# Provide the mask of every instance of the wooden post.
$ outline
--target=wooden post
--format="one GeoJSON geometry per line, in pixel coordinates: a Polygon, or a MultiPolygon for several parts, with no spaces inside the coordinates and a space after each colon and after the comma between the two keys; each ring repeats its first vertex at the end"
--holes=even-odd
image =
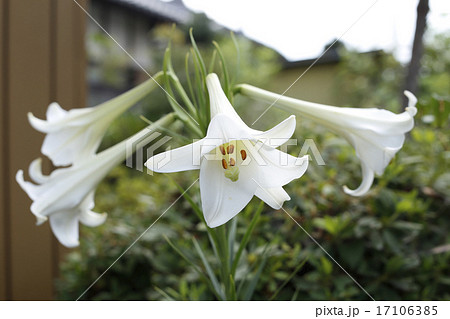
{"type": "MultiPolygon", "coordinates": [[[[84,69],[85,63],[84,42],[85,14],[72,0],[0,0],[0,96],[1,110],[0,145],[2,152],[0,158],[0,300],[54,300],[53,282],[57,273],[57,264],[63,251],[51,233],[48,223],[38,227],[30,209],[31,201],[15,180],[17,170],[22,169],[26,172],[31,161],[37,157],[42,157],[40,150],[44,135],[32,129],[27,120],[27,112],[32,111],[37,117],[45,118],[45,112],[50,102],[57,101],[65,108],[80,107],[85,106],[85,88],[84,69]]],[[[86,6],[86,0],[78,1],[81,5],[86,6]]]]}

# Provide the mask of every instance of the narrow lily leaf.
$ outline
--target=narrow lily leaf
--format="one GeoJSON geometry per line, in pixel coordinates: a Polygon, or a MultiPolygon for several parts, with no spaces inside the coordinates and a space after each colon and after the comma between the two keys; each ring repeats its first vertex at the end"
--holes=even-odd
{"type": "Polygon", "coordinates": [[[173,67],[170,55],[170,47],[166,49],[165,56],[165,60],[167,61],[164,70],[166,71],[164,71],[170,78],[175,86],[175,88],[183,101],[186,105],[193,116],[196,117],[197,115],[197,111],[195,107],[189,98],[181,84],[177,76],[173,67]],[[167,56],[167,60],[166,59],[167,56]]]}
{"type": "Polygon", "coordinates": [[[194,246],[198,253],[205,267],[212,284],[217,294],[220,295],[222,300],[226,299],[222,289],[212,269],[203,252],[201,248],[195,238],[193,238],[193,240],[194,246]]]}
{"type": "Polygon", "coordinates": [[[237,300],[237,298],[235,284],[233,276],[230,273],[229,278],[230,286],[229,284],[230,290],[228,294],[230,296],[230,300],[234,300],[233,301],[237,300]]]}
{"type": "Polygon", "coordinates": [[[172,297],[170,295],[160,288],[156,286],[154,286],[154,289],[158,292],[169,301],[174,301],[177,300],[172,297]]]}
{"type": "Polygon", "coordinates": [[[232,96],[230,88],[231,88],[231,84],[229,78],[226,62],[222,52],[219,45],[216,41],[213,41],[213,45],[214,45],[218,53],[220,59],[224,81],[224,91],[228,99],[231,103],[233,103],[232,96]]]}
{"type": "Polygon", "coordinates": [[[234,74],[234,78],[231,79],[231,83],[235,83],[236,79],[239,78],[240,64],[240,50],[239,45],[236,38],[234,34],[234,32],[230,31],[230,36],[236,49],[236,68],[234,74]]]}
{"type": "MultiPolygon", "coordinates": [[[[213,249],[214,254],[216,258],[220,260],[220,258],[217,247],[218,246],[217,239],[215,235],[215,232],[208,230],[208,234],[208,238],[213,249]],[[215,237],[216,239],[214,239],[215,237]]],[[[206,228],[208,229],[208,227],[206,228]]]]}
{"type": "Polygon", "coordinates": [[[183,195],[183,196],[189,203],[193,209],[195,213],[196,213],[200,220],[204,221],[203,214],[200,208],[182,186],[177,183],[169,174],[166,174],[167,177],[175,184],[178,189],[183,195]]]}
{"type": "Polygon", "coordinates": [[[192,140],[188,138],[187,137],[167,128],[165,128],[161,126],[155,125],[155,123],[144,116],[142,115],[140,115],[140,119],[141,119],[149,125],[154,125],[157,130],[164,132],[173,137],[179,138],[185,141],[189,142],[192,140]]]}
{"type": "Polygon", "coordinates": [[[198,123],[195,123],[193,117],[189,115],[187,111],[181,107],[176,98],[171,85],[171,77],[173,76],[173,72],[170,71],[171,65],[170,48],[168,47],[165,52],[163,64],[164,80],[164,84],[168,101],[171,106],[180,120],[182,120],[192,132],[198,136],[203,136],[202,130],[199,127],[198,123]]]}
{"type": "Polygon", "coordinates": [[[294,270],[278,288],[276,291],[269,300],[270,301],[271,301],[275,299],[279,293],[284,287],[296,274],[304,265],[308,259],[306,257],[294,270]]]}
{"type": "Polygon", "coordinates": [[[196,94],[194,92],[192,84],[191,77],[189,70],[189,56],[190,58],[189,52],[187,52],[185,58],[185,67],[186,79],[188,86],[189,92],[194,103],[198,108],[199,106],[199,105],[196,94]]]}
{"type": "Polygon", "coordinates": [[[175,74],[176,73],[171,72],[169,75],[172,81],[175,86],[175,88],[183,101],[187,106],[193,117],[198,117],[197,112],[197,110],[189,98],[186,92],[182,86],[178,78],[175,74]]]}
{"type": "Polygon", "coordinates": [[[233,263],[234,255],[234,247],[236,239],[237,217],[232,220],[230,227],[231,225],[228,235],[228,240],[229,260],[229,267],[231,268],[233,263]]]}
{"type": "Polygon", "coordinates": [[[234,277],[238,264],[243,251],[245,248],[250,238],[250,236],[258,221],[264,206],[264,202],[262,201],[261,201],[254,214],[249,226],[248,226],[243,238],[240,243],[238,250],[234,258],[233,263],[231,269],[231,273],[234,277]]]}
{"type": "Polygon", "coordinates": [[[253,276],[251,280],[244,290],[242,300],[246,301],[250,300],[253,294],[260,277],[265,265],[267,261],[267,256],[264,254],[261,262],[256,272],[253,276]]]}
{"type": "Polygon", "coordinates": [[[173,243],[167,236],[163,236],[164,238],[173,249],[187,262],[191,265],[194,269],[205,281],[211,289],[215,294],[217,298],[223,300],[222,295],[218,293],[210,280],[203,272],[198,265],[197,265],[189,258],[176,246],[173,243]]]}
{"type": "Polygon", "coordinates": [[[207,77],[206,76],[206,69],[203,58],[202,57],[197,45],[193,36],[193,30],[191,27],[189,31],[191,43],[195,54],[196,59],[200,67],[200,70],[203,78],[207,77]]]}
{"type": "Polygon", "coordinates": [[[214,67],[216,59],[217,53],[217,52],[218,51],[214,50],[212,55],[208,70],[208,73],[210,73],[214,72],[214,67]]]}
{"type": "Polygon", "coordinates": [[[176,100],[172,89],[170,84],[169,67],[171,58],[170,53],[170,48],[168,47],[165,52],[164,56],[163,65],[163,70],[165,77],[164,76],[165,89],[168,96],[168,101],[173,109],[177,115],[183,122],[187,122],[190,121],[190,120],[184,111],[176,100]]]}
{"type": "Polygon", "coordinates": [[[209,123],[209,119],[210,117],[209,113],[209,109],[206,97],[205,98],[204,79],[205,79],[202,74],[200,65],[195,57],[194,49],[190,49],[193,56],[194,71],[194,75],[195,91],[197,93],[199,110],[199,116],[204,123],[209,123]]]}
{"type": "Polygon", "coordinates": [[[200,220],[203,222],[206,227],[207,232],[212,246],[215,254],[219,259],[219,256],[217,250],[218,243],[217,241],[217,237],[215,231],[214,231],[208,227],[207,226],[206,222],[204,219],[203,214],[201,209],[198,205],[192,198],[185,190],[181,185],[179,185],[173,178],[172,179],[168,173],[167,175],[176,186],[178,189],[183,195],[183,196],[189,203],[200,220]]]}

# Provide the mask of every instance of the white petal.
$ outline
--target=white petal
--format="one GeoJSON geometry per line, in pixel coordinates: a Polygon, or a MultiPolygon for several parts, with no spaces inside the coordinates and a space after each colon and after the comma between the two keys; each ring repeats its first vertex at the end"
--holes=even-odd
{"type": "Polygon", "coordinates": [[[52,230],[54,234],[61,244],[69,248],[79,246],[79,225],[77,216],[76,211],[70,210],[68,211],[62,211],[51,215],[49,219],[50,225],[52,230]]]}
{"type": "Polygon", "coordinates": [[[366,194],[369,190],[373,182],[374,178],[374,174],[373,170],[368,167],[364,162],[361,162],[362,176],[362,181],[360,185],[357,189],[353,190],[350,189],[346,186],[343,187],[345,193],[346,193],[353,196],[362,196],[366,194]]]}
{"type": "Polygon", "coordinates": [[[29,167],[29,174],[32,180],[36,182],[37,183],[42,184],[49,180],[49,176],[43,175],[42,170],[42,159],[40,158],[36,158],[38,159],[33,160],[29,167]]]}
{"type": "Polygon", "coordinates": [[[50,130],[50,128],[47,122],[48,121],[45,121],[35,117],[30,111],[27,115],[28,117],[29,122],[32,127],[38,131],[45,133],[49,132],[50,130]]]}
{"type": "MultiPolygon", "coordinates": [[[[20,170],[16,173],[16,181],[32,200],[35,200],[39,198],[41,193],[42,193],[42,188],[29,182],[25,181],[23,176],[23,172],[24,171],[20,170]]],[[[37,219],[37,225],[41,225],[43,223],[47,220],[47,217],[43,215],[38,212],[33,212],[33,213],[37,219]]]]}
{"type": "Polygon", "coordinates": [[[176,172],[190,170],[195,170],[200,168],[200,162],[201,152],[203,148],[204,138],[191,144],[171,150],[158,154],[148,159],[144,165],[149,169],[155,172],[164,173],[176,172]]]}
{"type": "Polygon", "coordinates": [[[54,102],[49,105],[49,106],[46,113],[47,121],[52,122],[57,121],[64,118],[66,116],[68,112],[61,108],[61,107],[58,103],[54,102]]]}
{"type": "Polygon", "coordinates": [[[281,208],[285,200],[286,201],[287,201],[291,199],[287,192],[281,187],[276,187],[278,188],[258,188],[256,191],[255,196],[256,196],[262,200],[267,204],[272,207],[272,208],[277,210],[281,208]]]}
{"type": "Polygon", "coordinates": [[[399,151],[403,145],[405,138],[404,134],[386,136],[375,133],[371,131],[364,131],[366,132],[359,131],[358,134],[348,134],[348,132],[343,132],[342,135],[346,136],[348,141],[355,149],[357,157],[379,175],[382,175],[386,167],[395,155],[397,151],[399,151]]]}
{"type": "Polygon", "coordinates": [[[36,200],[39,196],[40,195],[39,188],[38,186],[24,180],[23,174],[24,176],[23,170],[18,170],[15,177],[17,182],[21,187],[28,195],[32,200],[36,200]]]}
{"type": "Polygon", "coordinates": [[[56,132],[52,132],[47,134],[41,149],[41,152],[50,158],[55,166],[63,166],[82,161],[91,156],[96,152],[107,127],[98,123],[96,126],[88,126],[76,127],[68,126],[56,132]]]}
{"type": "Polygon", "coordinates": [[[290,139],[294,132],[296,127],[296,120],[294,115],[291,116],[271,129],[267,131],[252,135],[254,138],[262,141],[267,140],[265,143],[275,148],[285,143],[290,139]]]}
{"type": "Polygon", "coordinates": [[[94,201],[94,197],[95,191],[91,191],[79,206],[79,221],[85,225],[91,227],[96,227],[102,224],[106,221],[107,215],[106,213],[99,214],[90,210],[95,207],[94,201]]]}
{"type": "Polygon", "coordinates": [[[217,115],[220,114],[225,114],[232,118],[241,125],[246,125],[239,116],[231,104],[223,91],[219,80],[216,74],[212,73],[207,75],[206,79],[206,83],[210,99],[211,120],[217,115]]]}
{"type": "Polygon", "coordinates": [[[260,187],[267,188],[274,188],[285,185],[294,179],[300,178],[305,172],[308,166],[308,155],[301,158],[297,158],[273,148],[263,146],[258,153],[263,157],[264,163],[255,163],[258,167],[258,174],[254,177],[260,187]]]}
{"type": "Polygon", "coordinates": [[[208,160],[204,159],[201,164],[200,175],[200,186],[202,206],[203,212],[206,222],[209,227],[217,227],[227,222],[241,211],[248,203],[256,192],[257,186],[251,177],[252,172],[248,170],[245,171],[241,170],[239,178],[235,183],[225,177],[221,166],[220,161],[208,160]]]}
{"type": "Polygon", "coordinates": [[[235,140],[252,139],[252,130],[245,125],[241,125],[234,119],[226,114],[217,114],[211,121],[208,127],[207,134],[207,138],[214,139],[223,139],[223,143],[227,142],[231,140],[235,140]]]}
{"type": "Polygon", "coordinates": [[[414,94],[409,91],[405,90],[404,93],[405,95],[408,99],[408,105],[405,109],[412,117],[416,115],[417,111],[416,105],[418,100],[417,99],[414,94]]]}
{"type": "Polygon", "coordinates": [[[80,222],[87,226],[92,227],[96,227],[102,224],[106,221],[107,215],[107,213],[97,213],[90,210],[82,210],[80,213],[79,218],[80,222]]]}

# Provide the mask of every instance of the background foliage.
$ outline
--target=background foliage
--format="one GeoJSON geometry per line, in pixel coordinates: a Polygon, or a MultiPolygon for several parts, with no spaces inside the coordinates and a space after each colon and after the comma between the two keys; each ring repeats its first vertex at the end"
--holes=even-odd
{"type": "MultiPolygon", "coordinates": [[[[416,127],[382,177],[378,178],[369,194],[362,198],[354,198],[343,194],[342,185],[357,186],[360,180],[359,164],[352,148],[342,139],[310,122],[302,121],[296,133],[300,145],[288,148],[294,156],[299,154],[301,143],[307,138],[313,138],[326,164],[320,167],[313,161],[304,177],[288,185],[287,190],[292,199],[283,205],[287,212],[377,300],[450,300],[450,225],[449,120],[449,103],[450,81],[448,72],[450,61],[447,48],[450,38],[437,35],[427,46],[420,82],[419,113],[416,117],[416,127]]],[[[169,245],[169,241],[206,273],[195,243],[200,246],[213,271],[219,268],[219,262],[210,247],[206,230],[187,201],[181,198],[153,225],[82,298],[88,300],[212,300],[216,298],[206,280],[169,245]]],[[[239,295],[241,299],[266,300],[367,300],[368,296],[282,211],[274,211],[265,205],[238,266],[236,278],[244,283],[239,295]]],[[[196,172],[148,175],[120,165],[101,183],[96,195],[96,210],[109,212],[107,223],[95,229],[82,228],[81,246],[70,253],[61,265],[61,277],[57,283],[59,299],[75,299],[127,249],[181,194],[176,182],[186,189],[198,177],[196,172]]],[[[366,106],[383,105],[394,111],[400,110],[400,88],[405,68],[388,53],[382,52],[375,55],[363,55],[343,50],[339,74],[336,80],[336,100],[343,104],[366,106]]],[[[273,51],[240,39],[240,55],[238,60],[232,39],[227,37],[219,42],[235,78],[235,83],[245,82],[258,85],[280,69],[273,51]]],[[[155,120],[151,101],[146,101],[132,112],[118,120],[110,130],[104,145],[111,144],[138,130],[140,114],[155,120]]],[[[260,203],[254,198],[246,209],[238,215],[236,229],[237,244],[243,237],[260,203]]],[[[187,45],[181,37],[179,42],[173,41],[174,66],[183,60],[187,45]]],[[[236,98],[238,113],[245,113],[249,100],[236,98]]],[[[194,202],[199,203],[199,190],[197,184],[188,191],[194,202]]],[[[202,51],[205,57],[211,56],[213,47],[208,44],[202,51]]],[[[170,110],[168,104],[158,104],[157,113],[170,110]]],[[[271,121],[286,114],[273,111],[271,121]]],[[[185,142],[173,138],[175,146],[185,142]]],[[[225,227],[230,231],[232,222],[225,227]]]]}

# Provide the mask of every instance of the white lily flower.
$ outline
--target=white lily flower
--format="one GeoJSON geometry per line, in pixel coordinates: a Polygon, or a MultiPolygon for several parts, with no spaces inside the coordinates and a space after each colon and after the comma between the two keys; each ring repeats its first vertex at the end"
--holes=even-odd
{"type": "Polygon", "coordinates": [[[353,190],[344,185],[344,191],[348,194],[355,196],[361,196],[368,192],[373,182],[375,174],[382,175],[386,167],[397,152],[402,148],[405,138],[405,133],[409,132],[414,126],[414,116],[417,112],[416,106],[417,98],[409,91],[404,92],[409,101],[408,106],[402,114],[396,114],[384,109],[372,108],[360,108],[338,107],[309,102],[283,96],[244,84],[239,87],[241,93],[250,97],[272,103],[277,107],[291,112],[300,114],[319,123],[343,136],[354,148],[357,155],[361,162],[362,176],[362,181],[359,187],[353,190]]]}
{"type": "Polygon", "coordinates": [[[206,137],[191,144],[159,154],[149,159],[145,165],[151,170],[157,172],[174,172],[200,169],[200,189],[203,213],[208,227],[217,227],[227,222],[241,211],[255,195],[264,201],[274,209],[280,209],[285,201],[291,199],[282,187],[294,179],[301,177],[307,169],[308,163],[307,157],[297,158],[280,151],[275,148],[285,143],[291,136],[295,129],[295,117],[292,116],[270,130],[265,132],[250,129],[240,118],[226,97],[215,74],[209,74],[206,79],[210,99],[211,115],[212,119],[209,125],[206,137]]]}
{"type": "Polygon", "coordinates": [[[107,129],[112,121],[149,93],[157,85],[154,79],[149,80],[113,99],[94,107],[77,109],[72,109],[68,111],[61,108],[59,104],[55,103],[51,103],[48,108],[46,115],[47,119],[43,120],[36,118],[32,113],[28,113],[28,118],[31,125],[37,130],[47,134],[42,145],[41,152],[52,160],[53,164],[57,166],[63,166],[82,161],[90,157],[95,154],[107,129]]]}
{"type": "Polygon", "coordinates": [[[78,223],[93,227],[100,225],[106,220],[106,213],[100,214],[91,211],[94,207],[94,195],[96,187],[100,182],[116,165],[125,160],[130,145],[139,145],[146,138],[153,133],[153,128],[159,125],[166,125],[173,121],[173,116],[170,114],[130,138],[119,143],[100,153],[95,155],[84,161],[75,164],[69,167],[56,169],[48,177],[42,174],[40,157],[33,161],[29,168],[29,175],[36,184],[25,181],[21,169],[16,174],[16,180],[22,188],[33,201],[31,208],[32,213],[36,216],[38,226],[49,219],[52,231],[59,241],[66,247],[74,247],[79,245],[78,236],[78,223]]]}

